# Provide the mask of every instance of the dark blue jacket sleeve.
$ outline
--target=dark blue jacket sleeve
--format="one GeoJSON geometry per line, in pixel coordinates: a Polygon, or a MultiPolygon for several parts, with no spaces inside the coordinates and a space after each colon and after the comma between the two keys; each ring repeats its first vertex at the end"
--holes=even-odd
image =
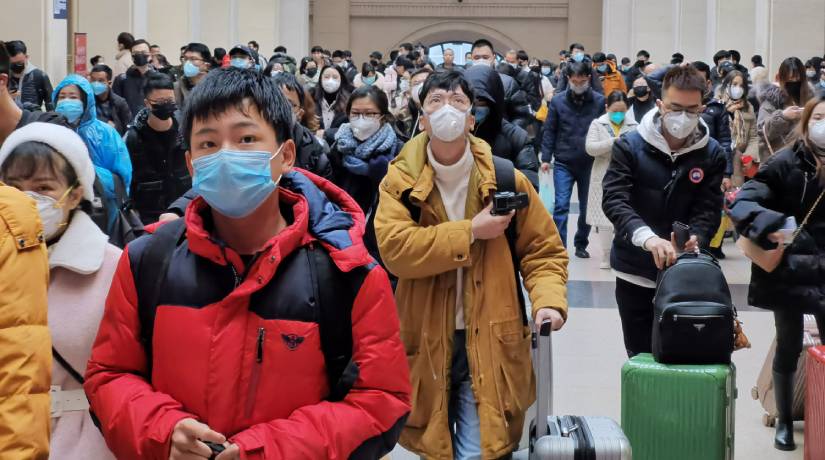
{"type": "Polygon", "coordinates": [[[543,136],[541,146],[541,159],[543,163],[548,163],[552,162],[555,151],[559,117],[558,100],[554,97],[549,104],[547,117],[543,126],[543,136]]]}

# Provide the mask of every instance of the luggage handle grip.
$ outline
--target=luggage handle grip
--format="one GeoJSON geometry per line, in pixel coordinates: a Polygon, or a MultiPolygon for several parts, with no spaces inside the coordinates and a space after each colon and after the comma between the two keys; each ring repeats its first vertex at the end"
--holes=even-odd
{"type": "Polygon", "coordinates": [[[552,412],[553,393],[552,370],[552,342],[551,337],[552,325],[551,321],[547,320],[540,325],[538,333],[538,339],[536,343],[537,365],[536,376],[537,374],[537,394],[536,429],[536,440],[548,434],[548,417],[552,412]]]}

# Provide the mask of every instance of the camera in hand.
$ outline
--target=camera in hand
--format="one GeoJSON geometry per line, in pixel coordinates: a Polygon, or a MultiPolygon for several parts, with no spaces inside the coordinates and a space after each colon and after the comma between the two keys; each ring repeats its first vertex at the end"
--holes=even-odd
{"type": "Polygon", "coordinates": [[[200,441],[202,442],[208,446],[212,451],[212,455],[209,459],[214,459],[226,449],[223,445],[206,441],[200,441]]]}
{"type": "Polygon", "coordinates": [[[522,209],[528,206],[529,202],[528,195],[522,192],[518,193],[510,192],[499,192],[494,195],[493,200],[493,205],[491,213],[494,215],[504,215],[509,213],[512,211],[522,209]]]}

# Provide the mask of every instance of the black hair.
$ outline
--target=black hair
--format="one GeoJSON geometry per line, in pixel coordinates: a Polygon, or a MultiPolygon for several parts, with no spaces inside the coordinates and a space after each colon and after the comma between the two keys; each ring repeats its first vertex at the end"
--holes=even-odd
{"type": "Polygon", "coordinates": [[[251,40],[246,44],[251,45],[250,48],[259,48],[259,46],[258,42],[254,40],[251,40]]]}
{"type": "Polygon", "coordinates": [[[504,61],[502,61],[497,64],[495,68],[498,73],[509,76],[515,78],[517,70],[513,68],[510,64],[504,61]]]}
{"type": "Polygon", "coordinates": [[[757,54],[758,55],[753,55],[751,58],[751,63],[755,66],[763,66],[763,61],[762,56],[757,54]]]}
{"type": "MultiPolygon", "coordinates": [[[[301,59],[301,61],[299,69],[299,73],[304,74],[305,74],[307,66],[310,63],[314,63],[314,60],[310,57],[305,57],[301,59]]],[[[316,66],[317,68],[317,63],[316,66]]]]}
{"type": "Polygon", "coordinates": [[[591,66],[584,62],[571,62],[565,67],[565,72],[568,77],[577,76],[585,76],[589,77],[592,75],[592,71],[591,66]]]}
{"type": "Polygon", "coordinates": [[[165,55],[161,54],[157,54],[156,58],[160,67],[159,69],[156,70],[165,69],[171,67],[171,65],[165,55]]]}
{"type": "Polygon", "coordinates": [[[132,47],[130,48],[133,48],[138,45],[144,44],[147,45],[148,48],[149,44],[145,39],[137,39],[132,43],[132,47]]]}
{"type": "Polygon", "coordinates": [[[643,49],[641,50],[640,50],[636,53],[636,57],[640,56],[644,56],[646,60],[647,59],[650,59],[650,53],[647,51],[643,49]]]}
{"type": "Polygon", "coordinates": [[[578,49],[584,51],[585,49],[584,45],[583,45],[579,43],[572,43],[569,47],[569,53],[572,54],[574,49],[578,49]]]}
{"type": "Polygon", "coordinates": [[[232,109],[246,113],[254,107],[265,121],[274,129],[278,142],[282,143],[291,138],[292,117],[290,104],[271,78],[253,70],[229,67],[214,70],[208,74],[192,91],[186,100],[183,113],[181,126],[185,141],[188,145],[191,139],[193,123],[196,120],[202,120],[220,115],[232,109]]]}
{"type": "Polygon", "coordinates": [[[739,63],[741,59],[741,55],[739,51],[737,50],[732,50],[729,50],[731,57],[731,59],[735,61],[737,64],[739,63]]]}
{"type": "Polygon", "coordinates": [[[340,50],[335,50],[332,55],[333,58],[342,58],[343,60],[343,52],[340,50]]]}
{"type": "Polygon", "coordinates": [[[553,65],[552,62],[546,59],[542,59],[540,62],[540,66],[545,67],[551,67],[552,69],[553,65]]]}
{"type": "Polygon", "coordinates": [[[320,46],[316,45],[311,48],[311,54],[314,53],[323,53],[323,48],[320,46]]]}
{"type": "Polygon", "coordinates": [[[99,64],[94,66],[93,66],[90,72],[90,73],[105,72],[107,76],[107,78],[110,82],[112,79],[113,73],[112,69],[108,66],[104,64],[99,64]]]}
{"type": "Polygon", "coordinates": [[[99,55],[95,55],[90,59],[90,63],[92,66],[93,67],[97,65],[103,57],[99,55]]]}
{"type": "MultiPolygon", "coordinates": [[[[691,66],[674,66],[666,73],[663,79],[662,88],[663,92],[668,90],[671,86],[684,91],[697,91],[704,95],[707,87],[706,82],[707,78],[695,67],[695,62],[691,66]]],[[[703,63],[707,68],[707,64],[703,63]]]]}
{"type": "Polygon", "coordinates": [[[722,59],[732,58],[731,57],[731,55],[730,51],[726,50],[719,50],[714,54],[713,59],[714,65],[718,65],[718,62],[722,59]]]}
{"type": "Polygon", "coordinates": [[[383,59],[383,55],[381,52],[377,51],[374,51],[370,53],[369,57],[372,58],[379,60],[383,59]]]}
{"type": "Polygon", "coordinates": [[[354,88],[344,72],[339,66],[333,65],[325,65],[321,70],[319,76],[319,83],[314,90],[314,98],[319,107],[321,106],[326,94],[321,83],[323,79],[323,74],[329,69],[335,71],[339,76],[341,83],[336,95],[336,99],[334,105],[334,110],[342,113],[345,111],[347,102],[354,88]]]}
{"type": "Polygon", "coordinates": [[[0,74],[9,75],[10,69],[10,57],[7,50],[4,42],[0,40],[0,74]]]}
{"type": "Polygon", "coordinates": [[[472,44],[471,51],[475,49],[476,49],[484,47],[489,47],[493,53],[494,55],[495,53],[495,49],[493,45],[489,40],[485,39],[482,38],[477,40],[472,44]]]}
{"type": "Polygon", "coordinates": [[[273,81],[279,89],[283,86],[297,93],[300,102],[303,107],[306,95],[306,94],[303,86],[294,75],[288,72],[283,72],[271,77],[273,81]]]}
{"type": "MultiPolygon", "coordinates": [[[[187,44],[183,52],[194,52],[200,54],[203,61],[209,64],[213,63],[213,58],[209,47],[202,43],[194,42],[187,44]]],[[[217,53],[218,49],[215,49],[216,53],[217,53]]]]}
{"type": "Polygon", "coordinates": [[[342,53],[342,57],[344,57],[346,59],[351,59],[352,57],[352,52],[349,50],[343,50],[342,53]]]}
{"type": "Polygon", "coordinates": [[[365,62],[362,66],[361,73],[362,77],[368,77],[369,73],[372,72],[377,72],[377,71],[371,63],[365,62]]]}
{"type": "Polygon", "coordinates": [[[529,61],[529,57],[528,53],[524,50],[518,50],[517,53],[517,60],[524,61],[529,61]]]}
{"type": "Polygon", "coordinates": [[[602,52],[596,52],[592,57],[592,61],[595,63],[599,63],[603,62],[607,60],[607,56],[602,52]]]}
{"type": "Polygon", "coordinates": [[[20,54],[27,54],[27,48],[24,42],[20,40],[14,40],[6,42],[6,47],[11,58],[20,54]]]}
{"type": "Polygon", "coordinates": [[[117,43],[121,45],[126,49],[131,49],[135,41],[134,37],[131,33],[125,32],[121,32],[117,37],[117,43]]]}
{"type": "Polygon", "coordinates": [[[349,115],[355,100],[366,98],[373,102],[382,114],[383,121],[386,123],[390,123],[394,120],[389,109],[389,102],[386,93],[373,85],[368,86],[363,86],[357,89],[352,93],[346,106],[346,114],[349,115]]]}
{"type": "Polygon", "coordinates": [[[672,55],[671,64],[675,65],[680,64],[684,62],[684,55],[678,52],[677,52],[672,55]]]}
{"type": "Polygon", "coordinates": [[[150,44],[150,49],[154,48],[158,48],[159,50],[160,46],[156,44],[152,44],[151,46],[150,44]]]}
{"type": "Polygon", "coordinates": [[[615,90],[609,94],[606,99],[606,108],[617,102],[624,102],[627,106],[628,102],[627,95],[623,91],[619,90],[615,90]]]}
{"type": "Polygon", "coordinates": [[[399,55],[398,50],[392,50],[389,55],[389,60],[391,63],[395,62],[399,55]]]}
{"type": "Polygon", "coordinates": [[[630,64],[631,61],[630,60],[628,57],[623,57],[621,60],[621,64],[623,65],[627,65],[630,64]]]}
{"type": "Polygon", "coordinates": [[[475,94],[471,85],[460,72],[453,70],[452,71],[432,73],[425,82],[420,94],[420,100],[422,105],[428,94],[433,90],[438,89],[442,89],[446,91],[454,91],[460,88],[471,102],[475,100],[475,94]]]}
{"type": "Polygon", "coordinates": [[[273,51],[275,53],[282,53],[286,54],[287,52],[287,48],[284,46],[280,45],[276,47],[275,47],[273,51]]]}
{"type": "Polygon", "coordinates": [[[411,43],[405,42],[400,45],[399,48],[403,48],[404,49],[408,51],[406,52],[410,52],[413,50],[413,46],[411,43]]]}
{"type": "Polygon", "coordinates": [[[748,76],[737,70],[733,70],[728,72],[724,79],[721,88],[723,92],[732,84],[734,80],[737,76],[742,78],[742,87],[744,91],[742,98],[742,100],[747,100],[750,89],[748,81],[748,76]]]}
{"type": "Polygon", "coordinates": [[[711,70],[708,64],[702,61],[695,61],[690,64],[694,68],[704,75],[706,81],[711,79],[711,70]]]}
{"type": "Polygon", "coordinates": [[[174,81],[169,75],[159,72],[152,72],[147,75],[143,88],[144,95],[148,98],[151,92],[158,90],[174,90],[174,81]]]}
{"type": "Polygon", "coordinates": [[[395,67],[402,66],[407,70],[411,70],[414,68],[414,64],[410,60],[405,57],[401,56],[399,56],[395,61],[395,67]]]}
{"type": "Polygon", "coordinates": [[[410,75],[410,79],[411,79],[416,76],[422,74],[426,74],[430,75],[430,74],[434,73],[434,71],[426,67],[421,67],[423,68],[418,69],[413,73],[410,75]]]}
{"type": "Polygon", "coordinates": [[[227,55],[227,50],[224,48],[215,48],[214,50],[213,61],[215,67],[219,67],[223,64],[222,63],[223,58],[227,55]]]}

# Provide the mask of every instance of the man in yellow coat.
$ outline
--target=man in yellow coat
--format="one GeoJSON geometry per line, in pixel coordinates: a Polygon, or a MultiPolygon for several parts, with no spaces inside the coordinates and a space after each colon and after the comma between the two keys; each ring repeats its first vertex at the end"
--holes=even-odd
{"type": "Polygon", "coordinates": [[[428,459],[476,458],[493,459],[509,456],[518,446],[528,408],[534,401],[535,383],[530,354],[530,330],[520,309],[512,259],[505,232],[512,218],[516,220],[515,248],[519,269],[532,304],[531,318],[537,323],[549,320],[557,331],[564,323],[567,315],[566,287],[568,257],[552,220],[527,178],[515,170],[517,192],[527,193],[530,205],[506,216],[491,215],[491,198],[497,187],[490,145],[468,133],[486,111],[478,106],[473,110],[474,91],[459,73],[447,72],[432,75],[422,88],[422,128],[426,131],[410,141],[393,162],[380,186],[380,201],[374,224],[383,263],[399,278],[396,293],[403,339],[411,371],[413,409],[399,443],[428,459]]]}
{"type": "Polygon", "coordinates": [[[50,390],[52,361],[51,352],[51,341],[47,323],[48,264],[41,223],[34,200],[16,189],[0,183],[0,376],[0,460],[45,459],[49,457],[50,390]]]}

